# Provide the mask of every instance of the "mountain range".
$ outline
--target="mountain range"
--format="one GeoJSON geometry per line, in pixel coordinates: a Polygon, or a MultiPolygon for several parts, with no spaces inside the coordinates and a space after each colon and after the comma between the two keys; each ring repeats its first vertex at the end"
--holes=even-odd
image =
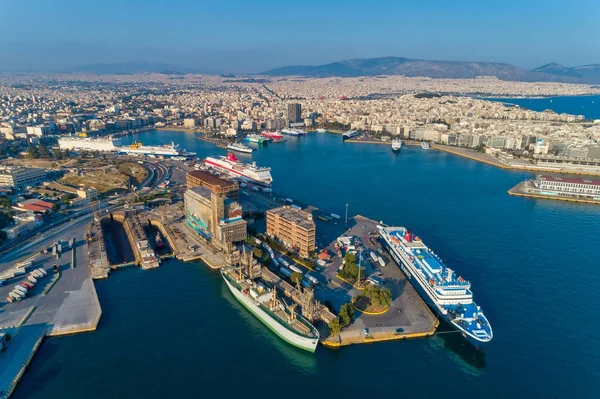
{"type": "MultiPolygon", "coordinates": [[[[551,63],[529,70],[505,63],[454,61],[434,61],[414,59],[399,57],[381,57],[377,58],[354,59],[313,66],[304,65],[294,66],[286,66],[269,70],[255,75],[276,76],[348,77],[391,75],[403,75],[409,77],[451,78],[474,78],[480,76],[494,76],[501,80],[533,82],[537,81],[575,83],[600,84],[600,64],[595,64],[571,67],[564,66],[556,63],[551,63]]],[[[58,72],[69,73],[116,74],[151,73],[220,75],[222,71],[143,61],[132,62],[99,64],[88,65],[61,70],[58,72]]]]}
{"type": "Polygon", "coordinates": [[[506,63],[451,61],[434,61],[414,59],[399,57],[378,57],[380,58],[357,59],[346,60],[317,66],[287,66],[269,70],[259,75],[276,76],[295,75],[321,77],[350,77],[388,75],[403,75],[409,77],[451,78],[474,78],[478,76],[494,76],[502,80],[515,81],[547,81],[577,83],[600,83],[600,64],[589,65],[574,67],[566,67],[555,63],[547,64],[538,68],[528,70],[506,63]]]}

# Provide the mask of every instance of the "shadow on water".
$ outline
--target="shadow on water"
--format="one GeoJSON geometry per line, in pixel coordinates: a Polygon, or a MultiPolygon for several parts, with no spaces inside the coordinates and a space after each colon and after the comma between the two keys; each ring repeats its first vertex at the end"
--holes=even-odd
{"type": "MultiPolygon", "coordinates": [[[[297,348],[289,344],[282,340],[242,305],[237,301],[233,295],[228,289],[224,282],[221,288],[221,295],[233,308],[237,309],[244,322],[249,324],[254,336],[260,336],[260,339],[266,341],[280,351],[290,363],[307,374],[314,374],[317,370],[317,361],[315,355],[297,348]]],[[[317,350],[324,349],[318,347],[317,350]]]]}
{"type": "Polygon", "coordinates": [[[456,362],[461,369],[469,374],[477,376],[482,374],[486,366],[484,349],[477,349],[464,338],[460,333],[455,330],[444,320],[440,320],[440,324],[435,335],[430,340],[432,346],[436,349],[446,349],[452,360],[456,362]]]}

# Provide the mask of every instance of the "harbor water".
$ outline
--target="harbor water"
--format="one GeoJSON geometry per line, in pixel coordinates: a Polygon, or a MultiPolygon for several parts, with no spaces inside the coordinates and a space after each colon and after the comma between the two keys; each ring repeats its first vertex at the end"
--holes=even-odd
{"type": "MultiPolygon", "coordinates": [[[[427,339],[346,347],[336,350],[319,347],[313,356],[282,342],[233,299],[220,275],[199,263],[164,262],[159,269],[146,272],[134,268],[113,273],[109,279],[95,283],[104,314],[97,332],[45,340],[13,396],[17,398],[66,398],[265,397],[305,398],[310,397],[478,397],[593,398],[600,389],[600,342],[597,338],[600,297],[600,206],[527,199],[507,195],[507,190],[531,175],[523,172],[508,171],[443,152],[406,146],[396,155],[388,145],[343,143],[340,135],[315,133],[257,149],[252,155],[237,154],[238,158],[273,168],[274,190],[327,211],[344,215],[346,203],[351,215],[358,213],[389,224],[409,226],[456,272],[471,281],[476,302],[482,307],[494,329],[494,340],[478,352],[456,333],[445,331],[427,339]]],[[[126,138],[154,146],[172,141],[201,157],[227,153],[185,132],[153,131],[126,138]]]]}

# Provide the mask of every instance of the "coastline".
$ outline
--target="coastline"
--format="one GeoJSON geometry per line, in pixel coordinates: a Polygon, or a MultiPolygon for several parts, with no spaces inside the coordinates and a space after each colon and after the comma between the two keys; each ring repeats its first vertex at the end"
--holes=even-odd
{"type": "Polygon", "coordinates": [[[565,169],[546,168],[537,166],[531,163],[531,167],[526,165],[520,166],[504,164],[485,154],[468,151],[479,155],[479,156],[468,154],[464,151],[456,150],[440,145],[435,144],[430,147],[435,149],[483,163],[503,169],[510,170],[537,172],[554,173],[589,176],[600,176],[600,172],[589,171],[577,171],[565,169]],[[490,159],[483,158],[485,157],[490,159]]]}

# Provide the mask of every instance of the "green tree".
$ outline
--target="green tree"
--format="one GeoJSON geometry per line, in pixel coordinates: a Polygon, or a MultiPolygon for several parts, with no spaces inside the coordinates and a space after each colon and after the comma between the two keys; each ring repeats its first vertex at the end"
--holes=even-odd
{"type": "Polygon", "coordinates": [[[292,283],[297,284],[297,283],[302,281],[303,277],[302,273],[294,272],[293,271],[291,275],[290,276],[290,281],[291,279],[292,283]]]}
{"type": "Polygon", "coordinates": [[[52,206],[52,211],[55,212],[59,210],[60,209],[60,205],[56,203],[55,202],[52,206]]]}
{"type": "Polygon", "coordinates": [[[38,151],[39,157],[44,158],[50,158],[51,156],[51,155],[45,146],[40,144],[39,146],[38,144],[38,151]]]}
{"type": "Polygon", "coordinates": [[[0,207],[8,208],[12,207],[12,203],[11,203],[10,199],[9,199],[5,196],[0,196],[0,207]]]}
{"type": "Polygon", "coordinates": [[[352,304],[350,303],[346,303],[341,306],[338,316],[339,317],[342,328],[347,326],[351,324],[353,322],[354,318],[354,308],[352,304]]]}
{"type": "Polygon", "coordinates": [[[254,248],[253,250],[253,254],[255,258],[260,259],[262,258],[263,254],[262,250],[259,248],[254,248]]]}
{"type": "Polygon", "coordinates": [[[336,336],[334,335],[338,335],[341,331],[342,325],[341,327],[340,320],[337,318],[332,319],[328,325],[328,326],[330,330],[330,334],[336,336]]]}
{"type": "Polygon", "coordinates": [[[39,155],[36,146],[29,146],[27,150],[27,152],[26,157],[29,159],[33,159],[38,158],[39,155]]]}
{"type": "Polygon", "coordinates": [[[362,295],[370,300],[371,305],[381,309],[382,308],[387,308],[391,304],[392,300],[391,292],[389,288],[382,289],[371,285],[369,285],[363,290],[362,295]]]}

